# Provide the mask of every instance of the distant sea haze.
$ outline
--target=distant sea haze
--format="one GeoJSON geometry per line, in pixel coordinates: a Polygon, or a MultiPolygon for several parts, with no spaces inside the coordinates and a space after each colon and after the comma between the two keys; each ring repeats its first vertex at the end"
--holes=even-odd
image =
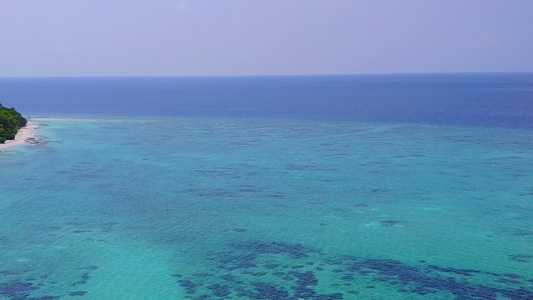
{"type": "Polygon", "coordinates": [[[347,121],[414,123],[533,128],[533,74],[436,74],[400,75],[309,76],[245,77],[154,77],[80,78],[0,78],[0,99],[6,106],[14,106],[26,116],[142,116],[146,117],[159,116],[263,118],[331,120],[347,121]]]}

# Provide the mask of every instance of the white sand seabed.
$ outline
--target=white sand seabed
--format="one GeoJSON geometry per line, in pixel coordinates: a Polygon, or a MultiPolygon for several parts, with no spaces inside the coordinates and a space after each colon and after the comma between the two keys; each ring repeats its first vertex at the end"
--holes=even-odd
{"type": "Polygon", "coordinates": [[[29,121],[28,121],[26,125],[18,131],[16,135],[14,140],[6,140],[4,144],[0,144],[0,150],[15,146],[20,145],[27,143],[27,140],[31,138],[35,138],[35,131],[39,126],[29,121]]]}

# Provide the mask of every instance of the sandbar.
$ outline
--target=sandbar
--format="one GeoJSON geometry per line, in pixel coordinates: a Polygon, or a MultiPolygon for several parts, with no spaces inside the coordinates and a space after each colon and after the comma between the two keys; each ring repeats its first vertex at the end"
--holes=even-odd
{"type": "Polygon", "coordinates": [[[39,126],[29,121],[28,121],[26,125],[18,131],[16,135],[14,140],[6,140],[4,144],[0,143],[0,150],[15,146],[20,145],[27,143],[29,138],[30,139],[35,138],[35,131],[39,126]]]}

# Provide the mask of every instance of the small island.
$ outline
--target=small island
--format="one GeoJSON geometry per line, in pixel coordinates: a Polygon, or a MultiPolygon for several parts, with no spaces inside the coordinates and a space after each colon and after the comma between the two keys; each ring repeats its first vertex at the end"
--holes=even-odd
{"type": "Polygon", "coordinates": [[[5,107],[0,103],[0,143],[5,143],[6,140],[11,140],[15,139],[17,132],[27,124],[27,120],[18,112],[13,108],[9,108],[5,107]]]}

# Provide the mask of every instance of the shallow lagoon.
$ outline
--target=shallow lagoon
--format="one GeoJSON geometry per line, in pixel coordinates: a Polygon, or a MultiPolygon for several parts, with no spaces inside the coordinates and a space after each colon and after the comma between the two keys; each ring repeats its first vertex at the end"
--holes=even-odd
{"type": "Polygon", "coordinates": [[[1,153],[0,248],[0,295],[6,299],[407,299],[533,299],[533,133],[530,129],[396,123],[372,123],[278,119],[208,118],[121,118],[37,118],[45,143],[12,148],[1,153]]]}

